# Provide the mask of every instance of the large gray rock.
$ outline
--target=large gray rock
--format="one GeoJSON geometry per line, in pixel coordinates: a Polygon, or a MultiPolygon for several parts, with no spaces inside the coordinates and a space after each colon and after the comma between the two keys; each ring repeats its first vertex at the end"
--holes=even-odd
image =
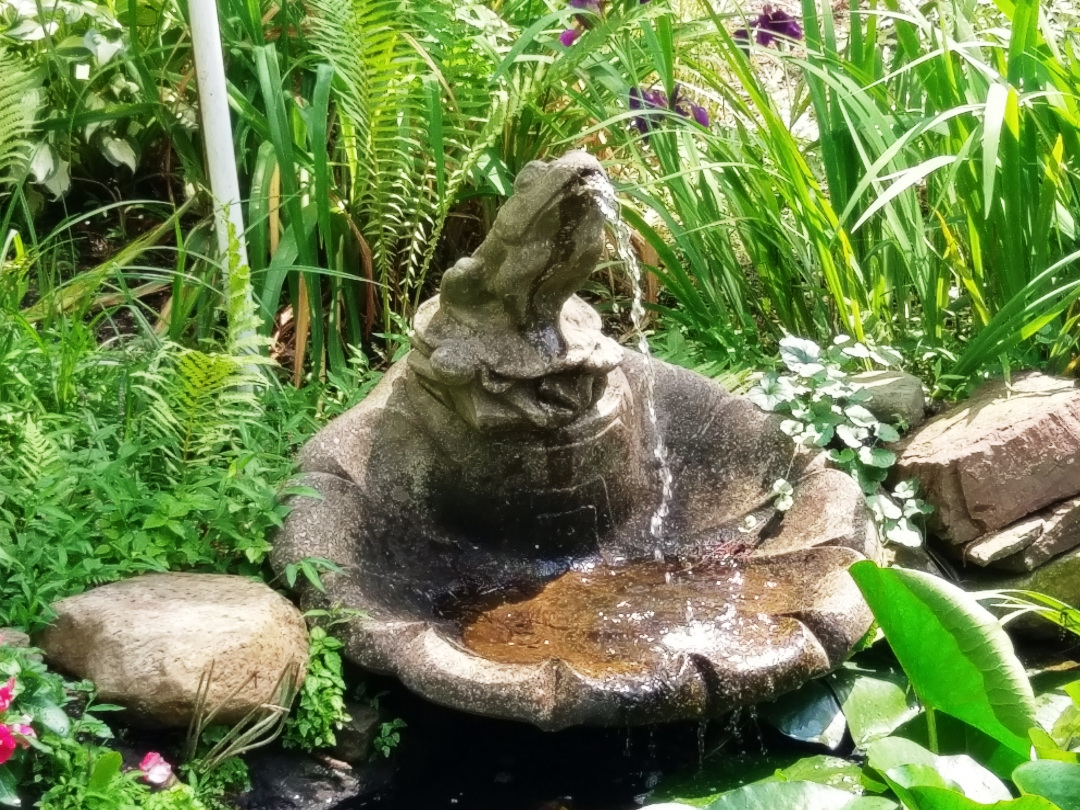
{"type": "Polygon", "coordinates": [[[600,318],[574,292],[591,273],[602,253],[604,209],[612,207],[611,190],[596,160],[574,152],[552,164],[529,164],[483,245],[445,274],[440,295],[419,308],[411,354],[392,368],[364,401],[319,432],[301,451],[302,481],[320,492],[320,499],[297,497],[272,557],[277,569],[308,555],[332,559],[345,571],[325,576],[326,593],[305,592],[306,604],[340,603],[366,612],[342,629],[347,657],[368,669],[392,674],[431,700],[479,713],[531,722],[547,729],[579,724],[624,725],[712,715],[774,696],[837,665],[866,631],[872,618],[846,571],[850,563],[880,550],[860,489],[848,476],[795,449],[778,419],[700,376],[624,350],[600,332],[600,318]],[[773,484],[780,478],[795,483],[794,503],[785,514],[774,507],[773,484]]]}
{"type": "Polygon", "coordinates": [[[968,400],[937,417],[901,443],[894,473],[898,479],[917,477],[925,498],[936,508],[929,525],[941,537],[955,544],[962,544],[1008,525],[1046,506],[1080,494],[1080,389],[1075,380],[1060,379],[1034,373],[1012,379],[1011,390],[1002,379],[985,384],[968,400]]]}
{"type": "Polygon", "coordinates": [[[284,668],[293,668],[302,679],[308,660],[308,637],[304,619],[289,601],[264,584],[236,576],[173,573],[147,575],[107,585],[55,602],[56,620],[34,638],[52,666],[95,683],[100,699],[127,707],[129,722],[144,726],[187,727],[194,711],[200,678],[213,665],[207,705],[223,705],[216,722],[234,723],[259,706],[274,699],[273,689],[284,668]]]}
{"type": "Polygon", "coordinates": [[[859,373],[851,376],[850,381],[853,386],[865,390],[871,397],[863,404],[878,420],[891,424],[901,421],[909,428],[917,427],[925,421],[926,400],[921,380],[913,375],[898,371],[878,370],[859,373]]]}

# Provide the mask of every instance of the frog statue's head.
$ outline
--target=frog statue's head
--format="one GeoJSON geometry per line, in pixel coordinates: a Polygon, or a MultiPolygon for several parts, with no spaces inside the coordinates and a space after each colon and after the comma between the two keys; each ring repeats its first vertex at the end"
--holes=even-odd
{"type": "Polygon", "coordinates": [[[574,294],[593,271],[603,251],[605,214],[615,207],[613,190],[599,163],[585,152],[572,152],[550,163],[532,161],[518,175],[513,196],[502,208],[489,235],[473,255],[457,262],[444,276],[439,296],[424,303],[417,315],[410,367],[428,392],[476,429],[490,431],[527,428],[554,429],[565,427],[594,410],[604,393],[609,373],[619,364],[623,353],[617,343],[601,334],[599,314],[574,294]]]}

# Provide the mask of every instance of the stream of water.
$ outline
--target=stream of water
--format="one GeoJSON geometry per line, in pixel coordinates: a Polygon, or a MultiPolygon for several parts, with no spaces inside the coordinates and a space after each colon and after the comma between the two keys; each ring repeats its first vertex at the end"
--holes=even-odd
{"type": "Polygon", "coordinates": [[[604,212],[614,233],[616,252],[619,259],[624,265],[632,286],[631,322],[637,338],[637,349],[644,356],[646,389],[644,403],[654,438],[653,453],[660,485],[660,499],[650,519],[650,532],[657,544],[654,549],[654,555],[658,561],[663,559],[663,551],[660,545],[663,535],[664,523],[669,513],[673,479],[668,460],[667,450],[660,431],[655,403],[655,372],[651,351],[644,328],[643,271],[632,246],[630,230],[619,214],[617,203],[605,199],[604,212]]]}

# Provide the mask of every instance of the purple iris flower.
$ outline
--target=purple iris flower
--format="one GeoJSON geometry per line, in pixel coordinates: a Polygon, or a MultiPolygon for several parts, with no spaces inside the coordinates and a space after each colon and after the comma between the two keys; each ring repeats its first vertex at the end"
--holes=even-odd
{"type": "Polygon", "coordinates": [[[572,46],[581,35],[581,30],[574,28],[565,29],[560,35],[559,40],[563,46],[568,47],[572,46]]]}
{"type": "Polygon", "coordinates": [[[756,38],[759,45],[766,46],[772,44],[778,37],[794,40],[802,40],[803,30],[797,20],[782,10],[773,10],[771,6],[766,5],[756,22],[757,33],[756,38]]]}
{"type": "Polygon", "coordinates": [[[748,51],[751,33],[758,44],[764,47],[786,40],[801,40],[803,35],[802,27],[796,19],[782,10],[774,8],[770,5],[765,5],[761,14],[749,23],[749,28],[740,28],[733,32],[732,38],[744,51],[748,51]]]}
{"type": "MultiPolygon", "coordinates": [[[[633,110],[641,110],[647,112],[651,110],[671,110],[686,118],[692,119],[704,128],[709,126],[709,117],[707,111],[697,104],[680,100],[681,85],[675,85],[670,100],[663,91],[633,87],[629,91],[629,107],[633,110]]],[[[647,137],[654,124],[649,114],[632,117],[631,123],[643,136],[647,137]]]]}

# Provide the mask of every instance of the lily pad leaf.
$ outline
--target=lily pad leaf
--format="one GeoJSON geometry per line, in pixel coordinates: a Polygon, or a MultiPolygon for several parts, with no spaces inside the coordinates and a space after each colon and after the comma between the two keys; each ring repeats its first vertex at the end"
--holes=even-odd
{"type": "Polygon", "coordinates": [[[798,808],[802,810],[888,810],[897,806],[894,802],[878,797],[856,797],[845,791],[812,782],[762,782],[749,785],[723,795],[707,806],[708,810],[776,810],[780,808],[798,808]]]}
{"type": "Polygon", "coordinates": [[[1022,664],[1015,658],[1010,641],[993,615],[960,589],[930,574],[902,569],[883,569],[868,560],[855,563],[850,570],[923,705],[945,712],[979,730],[1026,759],[1030,748],[1028,730],[1036,725],[1034,696],[1022,664]]]}
{"type": "Polygon", "coordinates": [[[1022,764],[1013,773],[1012,778],[1022,794],[1040,796],[1050,800],[1065,810],[1080,803],[1080,764],[1047,760],[1039,760],[1022,764]]]}
{"type": "Polygon", "coordinates": [[[910,810],[1065,810],[1042,797],[1030,796],[987,804],[977,802],[956,791],[938,787],[922,786],[908,788],[898,785],[892,785],[894,791],[910,810]]]}
{"type": "Polygon", "coordinates": [[[830,683],[839,700],[855,745],[861,749],[872,741],[886,736],[918,714],[921,710],[913,693],[907,686],[906,679],[899,673],[867,673],[845,668],[834,673],[830,678],[830,683]]]}
{"type": "Polygon", "coordinates": [[[819,681],[810,681],[798,690],[782,696],[772,703],[761,705],[759,709],[764,717],[782,733],[796,740],[821,744],[833,751],[843,742],[846,725],[844,715],[839,704],[831,691],[819,681]]]}

